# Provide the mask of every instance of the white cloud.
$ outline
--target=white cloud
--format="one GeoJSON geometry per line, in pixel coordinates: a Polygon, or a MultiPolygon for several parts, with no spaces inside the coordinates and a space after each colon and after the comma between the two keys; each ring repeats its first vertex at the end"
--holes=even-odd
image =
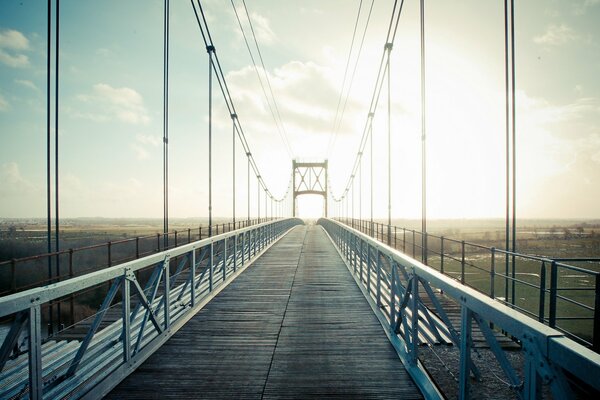
{"type": "Polygon", "coordinates": [[[22,33],[15,30],[9,30],[11,29],[0,32],[0,62],[14,68],[24,67],[30,64],[27,55],[16,53],[18,51],[29,50],[29,41],[22,33]],[[10,53],[14,52],[14,54],[10,53]]]}
{"type": "MultiPolygon", "coordinates": [[[[254,32],[260,45],[270,45],[274,43],[276,39],[276,35],[271,28],[269,19],[255,12],[250,12],[250,18],[254,32]]],[[[249,25],[246,11],[242,5],[235,8],[242,23],[244,31],[249,42],[254,50],[251,26],[249,25]]],[[[240,34],[240,41],[241,39],[241,32],[238,32],[238,25],[236,24],[235,31],[240,34]]]]}
{"type": "Polygon", "coordinates": [[[9,29],[4,31],[0,32],[0,48],[15,50],[25,50],[29,49],[29,42],[27,38],[19,31],[9,29]]]}
{"type": "Polygon", "coordinates": [[[132,124],[146,124],[150,122],[150,118],[144,104],[143,98],[136,90],[126,87],[116,88],[104,83],[98,83],[93,86],[93,94],[89,95],[80,95],[76,98],[85,103],[94,103],[96,110],[92,113],[88,113],[80,112],[71,114],[77,117],[87,118],[97,121],[109,120],[115,118],[124,122],[132,124]]]}
{"type": "Polygon", "coordinates": [[[39,90],[35,84],[31,81],[27,80],[20,80],[18,79],[14,82],[25,87],[35,90],[39,90]]]}
{"type": "Polygon", "coordinates": [[[29,65],[29,61],[28,57],[22,54],[18,54],[13,56],[4,51],[5,50],[0,49],[0,62],[1,62],[11,67],[17,68],[24,67],[29,65]]]}
{"type": "Polygon", "coordinates": [[[19,165],[15,162],[9,162],[4,164],[0,168],[0,198],[3,198],[11,196],[29,195],[35,192],[35,186],[21,176],[19,165]]]}
{"type": "Polygon", "coordinates": [[[140,134],[136,134],[136,141],[130,146],[134,153],[137,160],[146,160],[151,158],[150,148],[158,148],[161,142],[161,137],[154,135],[140,134]]]}
{"type": "Polygon", "coordinates": [[[580,37],[574,30],[565,24],[559,25],[552,25],[548,26],[543,34],[537,36],[533,39],[535,43],[540,44],[556,46],[562,45],[571,42],[578,40],[580,37]]]}
{"type": "Polygon", "coordinates": [[[7,100],[0,94],[0,111],[7,111],[9,108],[9,104],[7,100]]]}
{"type": "Polygon", "coordinates": [[[150,158],[150,155],[146,148],[143,147],[138,144],[133,144],[132,143],[131,148],[134,152],[137,160],[145,160],[150,158]]]}
{"type": "Polygon", "coordinates": [[[260,44],[268,45],[274,43],[276,36],[272,30],[270,26],[270,22],[267,18],[256,13],[252,11],[251,16],[256,35],[258,40],[260,44]]]}
{"type": "Polygon", "coordinates": [[[574,30],[565,24],[561,24],[559,25],[552,25],[548,26],[543,34],[534,37],[533,41],[538,44],[557,46],[569,43],[578,40],[580,37],[574,30]]]}
{"type": "Polygon", "coordinates": [[[573,12],[577,15],[582,15],[586,13],[588,8],[595,6],[599,4],[600,4],[600,0],[585,0],[581,2],[575,2],[573,12]]]}

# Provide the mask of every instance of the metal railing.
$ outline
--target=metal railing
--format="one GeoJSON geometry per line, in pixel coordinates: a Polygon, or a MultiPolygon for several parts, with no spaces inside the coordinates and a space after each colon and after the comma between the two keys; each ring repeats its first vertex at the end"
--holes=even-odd
{"type": "Polygon", "coordinates": [[[568,262],[593,263],[600,267],[600,258],[549,258],[512,252],[497,248],[427,233],[427,248],[423,251],[423,233],[416,230],[392,226],[388,228],[387,224],[353,219],[338,219],[343,223],[395,248],[444,274],[560,331],[571,338],[600,353],[600,272],[566,263],[568,262]]]}
{"type": "Polygon", "coordinates": [[[100,398],[105,394],[155,351],[186,322],[290,228],[303,222],[298,219],[283,219],[237,230],[180,246],[135,260],[39,288],[35,288],[0,298],[0,318],[11,318],[12,325],[0,348],[0,398],[44,398],[83,397],[100,398]],[[64,331],[52,337],[44,338],[44,310],[50,303],[109,284],[110,289],[97,302],[99,306],[90,318],[64,331]]]}
{"type": "MultiPolygon", "coordinates": [[[[186,244],[209,237],[209,230],[207,226],[199,227],[116,240],[74,248],[67,248],[60,251],[13,259],[0,262],[0,296],[10,294],[40,286],[56,283],[125,262],[161,252],[186,244]]],[[[48,311],[51,315],[47,328],[49,332],[54,332],[76,322],[76,310],[80,303],[86,300],[73,297],[51,304],[48,311]]],[[[254,219],[212,225],[213,236],[269,221],[273,219],[254,219]]]]}
{"type": "Polygon", "coordinates": [[[524,315],[519,311],[489,297],[371,237],[342,223],[329,219],[322,219],[318,221],[328,233],[385,329],[387,334],[407,369],[427,398],[442,398],[441,394],[430,379],[419,359],[419,344],[449,338],[460,350],[459,399],[469,398],[470,374],[478,378],[479,373],[471,357],[473,343],[472,332],[474,324],[479,328],[505,375],[507,383],[515,392],[515,397],[533,399],[540,395],[542,385],[548,386],[555,398],[574,398],[568,377],[575,376],[582,384],[595,390],[600,390],[600,382],[597,377],[600,372],[600,355],[574,341],[561,332],[524,315]],[[525,361],[522,378],[516,371],[497,341],[495,333],[501,331],[510,335],[521,343],[525,361]],[[460,306],[460,328],[454,327],[435,291],[442,292],[460,306]],[[433,308],[426,307],[423,302],[426,297],[433,308]]]}

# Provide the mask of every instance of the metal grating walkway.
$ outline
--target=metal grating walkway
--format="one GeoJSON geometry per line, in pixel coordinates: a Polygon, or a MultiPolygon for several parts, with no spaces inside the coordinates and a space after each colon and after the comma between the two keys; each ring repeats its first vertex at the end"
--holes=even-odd
{"type": "Polygon", "coordinates": [[[107,397],[113,399],[215,398],[305,398],[314,397],[415,399],[422,397],[386,337],[380,324],[322,228],[312,225],[296,227],[270,249],[193,318],[159,350],[111,392],[107,397]]]}

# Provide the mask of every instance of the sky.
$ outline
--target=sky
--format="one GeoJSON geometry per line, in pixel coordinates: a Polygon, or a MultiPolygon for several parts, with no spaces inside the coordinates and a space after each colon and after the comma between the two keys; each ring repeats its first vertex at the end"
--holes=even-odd
{"type": "MultiPolygon", "coordinates": [[[[371,0],[246,1],[266,69],[262,70],[242,1],[233,0],[258,67],[254,68],[230,0],[206,0],[203,5],[214,42],[241,123],[263,179],[275,197],[282,197],[288,188],[292,160],[329,160],[330,191],[339,198],[357,154],[394,1],[375,0],[369,24],[365,26],[371,0]],[[256,74],[268,76],[281,119],[274,117],[256,74]],[[357,31],[345,84],[343,78],[359,8],[357,31]],[[357,58],[360,37],[366,28],[364,44],[357,58]]],[[[162,217],[163,2],[158,0],[116,1],[62,0],[60,14],[59,121],[59,202],[61,217],[162,217]]],[[[600,218],[600,35],[600,0],[532,0],[515,4],[517,175],[517,213],[519,218],[600,218]]],[[[504,39],[503,1],[458,1],[426,0],[427,209],[429,218],[502,218],[505,206],[504,39]]],[[[0,218],[46,216],[46,1],[0,1],[0,218]]],[[[169,213],[171,217],[200,217],[208,215],[208,57],[189,1],[170,1],[169,116],[169,213]]],[[[415,218],[421,215],[420,127],[419,1],[406,0],[390,61],[392,185],[392,218],[415,218]]],[[[220,92],[213,91],[213,216],[230,217],[232,213],[232,125],[220,92]]],[[[387,216],[387,93],[385,89],[373,122],[373,192],[375,217],[387,216]]],[[[354,187],[354,215],[366,217],[369,210],[369,152],[368,147],[354,187]]],[[[236,216],[247,215],[246,157],[236,143],[236,216]]],[[[300,216],[317,216],[322,208],[319,197],[299,199],[300,216]]],[[[256,179],[250,179],[251,215],[257,215],[256,179]]],[[[261,194],[261,216],[265,213],[261,194]]]]}

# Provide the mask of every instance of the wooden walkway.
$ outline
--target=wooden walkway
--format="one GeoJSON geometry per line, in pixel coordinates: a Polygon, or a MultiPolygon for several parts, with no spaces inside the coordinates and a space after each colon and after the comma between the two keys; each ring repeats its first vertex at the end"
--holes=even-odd
{"type": "Polygon", "coordinates": [[[322,228],[318,226],[298,226],[279,241],[194,317],[158,351],[108,395],[109,399],[278,398],[309,398],[313,397],[414,399],[422,397],[400,361],[373,312],[322,228]]]}

